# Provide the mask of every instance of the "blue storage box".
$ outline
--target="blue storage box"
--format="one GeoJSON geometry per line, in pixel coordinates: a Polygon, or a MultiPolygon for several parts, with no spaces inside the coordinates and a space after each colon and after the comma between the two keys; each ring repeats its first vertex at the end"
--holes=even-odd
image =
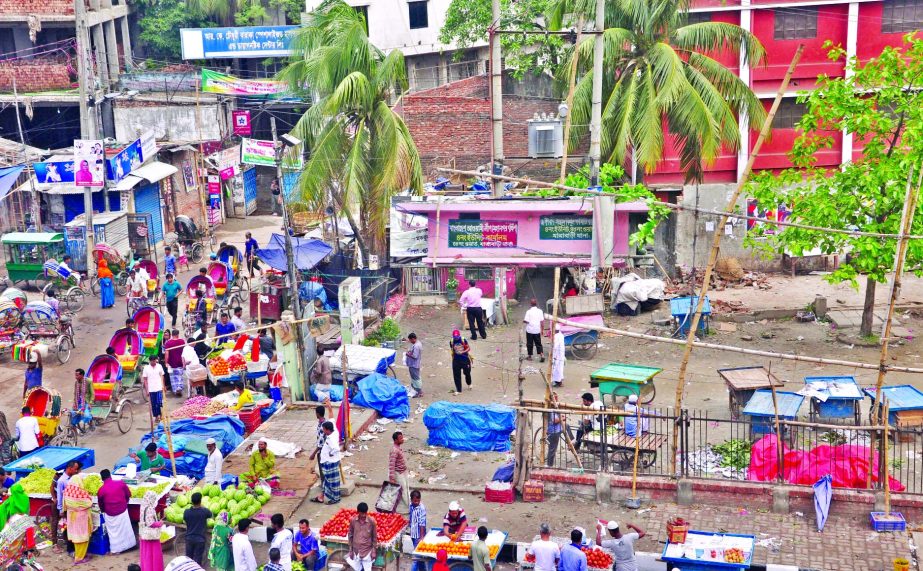
{"type": "MultiPolygon", "coordinates": [[[[687,296],[676,298],[670,300],[670,309],[676,328],[680,333],[688,335],[689,331],[698,302],[698,297],[687,296]]],[[[706,295],[703,306],[701,316],[697,330],[697,334],[702,335],[707,335],[711,310],[709,299],[706,295]]]]}

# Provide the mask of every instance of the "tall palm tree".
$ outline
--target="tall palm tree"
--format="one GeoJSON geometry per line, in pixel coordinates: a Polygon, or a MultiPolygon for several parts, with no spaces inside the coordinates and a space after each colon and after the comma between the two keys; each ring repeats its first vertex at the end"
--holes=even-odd
{"type": "MultiPolygon", "coordinates": [[[[758,129],[766,115],[764,108],[749,87],[713,57],[723,53],[742,54],[746,62],[757,65],[765,59],[765,51],[756,37],[734,24],[718,22],[687,23],[688,0],[607,0],[604,39],[604,67],[601,151],[613,163],[624,164],[631,153],[647,172],[653,171],[663,156],[664,128],[675,138],[686,180],[702,180],[703,166],[716,158],[722,146],[737,149],[740,143],[737,118],[745,111],[750,127],[758,129]]],[[[575,146],[588,131],[591,108],[593,37],[589,36],[571,51],[570,62],[563,65],[557,79],[567,84],[576,56],[578,80],[574,94],[570,147],[575,146]]],[[[585,21],[593,21],[595,0],[557,0],[548,16],[552,29],[573,24],[582,14],[585,21]]]]}
{"type": "Polygon", "coordinates": [[[326,204],[329,196],[335,209],[346,216],[364,253],[383,254],[391,196],[408,188],[418,192],[422,186],[422,168],[418,153],[407,126],[388,103],[408,87],[403,54],[396,49],[386,55],[369,41],[363,16],[341,0],[328,0],[309,15],[294,40],[295,54],[279,75],[295,91],[314,98],[314,103],[299,120],[291,133],[304,141],[311,154],[299,179],[300,191],[305,201],[319,206],[326,204]]]}

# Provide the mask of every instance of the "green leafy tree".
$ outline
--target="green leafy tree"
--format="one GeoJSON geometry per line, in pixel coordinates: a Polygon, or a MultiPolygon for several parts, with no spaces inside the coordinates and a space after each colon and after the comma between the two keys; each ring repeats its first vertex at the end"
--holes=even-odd
{"type": "MultiPolygon", "coordinates": [[[[809,225],[881,233],[899,233],[907,181],[912,168],[918,174],[923,155],[923,40],[909,34],[900,48],[888,47],[878,56],[865,63],[847,58],[844,48],[828,46],[830,60],[846,60],[847,73],[845,78],[821,78],[816,90],[800,96],[807,109],[799,125],[803,132],[790,152],[795,167],[778,175],[763,173],[752,180],[748,191],[762,205],[785,205],[793,210],[789,220],[809,225]],[[816,152],[833,145],[835,135],[844,129],[854,137],[857,145],[863,147],[861,156],[840,167],[826,168],[816,166],[816,152]]],[[[860,334],[867,336],[872,334],[876,283],[884,283],[888,272],[893,268],[897,240],[821,232],[782,226],[777,234],[767,235],[767,227],[758,227],[749,237],[750,243],[768,250],[790,252],[796,256],[817,248],[825,254],[846,254],[839,267],[826,278],[833,283],[849,282],[858,288],[858,277],[866,277],[865,301],[860,334]]],[[[923,242],[912,240],[908,245],[907,266],[917,275],[923,274],[923,242]]],[[[912,228],[912,234],[923,234],[923,218],[918,208],[912,228]]]]}
{"type": "Polygon", "coordinates": [[[211,24],[198,14],[189,11],[185,3],[181,0],[143,0],[133,5],[137,13],[140,32],[137,40],[143,45],[145,54],[155,59],[170,60],[177,60],[181,58],[181,43],[179,32],[180,28],[201,27],[211,24]]]}
{"type": "Polygon", "coordinates": [[[315,103],[299,120],[292,132],[295,136],[304,141],[311,154],[299,179],[300,191],[305,200],[317,206],[327,205],[329,196],[335,209],[346,216],[364,254],[385,254],[385,226],[389,220],[390,201],[393,194],[407,189],[418,191],[422,188],[422,169],[418,152],[408,129],[400,116],[390,107],[389,102],[406,89],[407,83],[403,53],[395,49],[386,55],[369,41],[363,17],[341,0],[328,0],[311,13],[294,40],[295,54],[279,75],[293,91],[308,97],[316,95],[315,103]]]}
{"type": "Polygon", "coordinates": [[[287,22],[291,24],[299,24],[301,11],[305,5],[297,0],[186,0],[186,5],[193,14],[197,14],[215,21],[219,26],[240,26],[263,25],[271,23],[271,16],[270,11],[274,12],[280,10],[284,12],[287,22]]]}
{"type": "MultiPolygon", "coordinates": [[[[745,61],[755,66],[763,61],[766,53],[756,37],[734,24],[718,22],[687,23],[688,0],[609,0],[606,5],[604,41],[604,68],[601,146],[603,157],[614,163],[625,164],[633,152],[638,163],[651,173],[663,157],[664,127],[675,139],[686,180],[702,180],[703,166],[716,159],[722,147],[736,150],[740,144],[737,118],[745,111],[751,127],[759,129],[766,112],[750,87],[713,57],[721,53],[743,54],[745,61]]],[[[577,74],[569,146],[574,148],[588,132],[591,111],[593,36],[586,36],[567,58],[577,58],[577,74]]],[[[595,3],[587,0],[555,0],[548,14],[551,29],[573,26],[581,14],[586,22],[593,21],[595,3]]],[[[572,67],[570,63],[559,66],[558,83],[568,85],[572,67]]]]}
{"type": "MultiPolygon", "coordinates": [[[[515,77],[521,77],[527,72],[538,74],[555,70],[563,55],[564,44],[560,36],[549,35],[501,34],[500,39],[506,69],[515,77]]],[[[439,41],[445,44],[453,44],[460,48],[466,48],[476,43],[488,41],[488,29],[492,21],[491,0],[453,0],[447,10],[445,23],[439,33],[439,41]]],[[[543,31],[544,14],[550,9],[551,0],[501,0],[501,29],[523,31],[543,31]]]]}

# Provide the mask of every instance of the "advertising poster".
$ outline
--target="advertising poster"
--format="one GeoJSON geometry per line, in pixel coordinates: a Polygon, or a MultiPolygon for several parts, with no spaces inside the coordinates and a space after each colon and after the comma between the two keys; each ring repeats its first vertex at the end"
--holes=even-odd
{"type": "Polygon", "coordinates": [[[243,138],[241,142],[241,163],[263,166],[276,166],[274,145],[272,141],[243,138]]]}
{"type": "Polygon", "coordinates": [[[233,125],[233,134],[240,136],[250,136],[252,131],[251,124],[251,116],[249,110],[237,110],[232,111],[233,125]]]}
{"type": "Polygon", "coordinates": [[[120,181],[133,170],[141,166],[144,161],[141,138],[126,147],[115,156],[107,161],[107,178],[116,184],[120,181]]]}
{"type": "Polygon", "coordinates": [[[103,188],[104,184],[104,149],[102,140],[74,140],[74,163],[75,167],[74,182],[77,187],[103,188]]]}
{"type": "Polygon", "coordinates": [[[453,219],[448,221],[448,246],[452,248],[513,248],[517,247],[518,231],[518,223],[513,221],[453,219]]]}
{"type": "Polygon", "coordinates": [[[187,192],[194,190],[197,188],[195,173],[192,164],[188,161],[184,161],[182,169],[185,186],[187,192]]]}
{"type": "Polygon", "coordinates": [[[300,27],[292,25],[280,25],[278,26],[262,26],[215,28],[184,28],[180,30],[183,59],[285,57],[292,54],[291,42],[300,27]]]}
{"type": "Polygon", "coordinates": [[[41,184],[73,183],[75,179],[74,164],[72,161],[62,161],[60,162],[49,162],[33,163],[33,167],[37,181],[41,184]]]}
{"type": "Polygon", "coordinates": [[[339,287],[338,296],[340,311],[341,335],[343,344],[360,344],[364,339],[364,327],[361,278],[353,276],[342,281],[339,287]]]}
{"type": "Polygon", "coordinates": [[[202,69],[202,91],[206,93],[215,93],[229,95],[260,96],[274,96],[283,94],[288,90],[284,82],[273,80],[247,80],[209,70],[202,69]]]}

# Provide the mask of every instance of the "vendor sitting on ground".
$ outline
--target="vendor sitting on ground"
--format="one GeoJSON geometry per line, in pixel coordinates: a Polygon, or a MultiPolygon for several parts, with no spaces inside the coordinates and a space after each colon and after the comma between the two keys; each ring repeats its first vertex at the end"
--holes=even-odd
{"type": "Polygon", "coordinates": [[[166,464],[164,458],[158,453],[156,445],[152,442],[145,447],[145,453],[139,457],[135,452],[131,452],[129,456],[134,460],[140,462],[140,467],[141,471],[158,472],[164,468],[166,464]]]}
{"type": "Polygon", "coordinates": [[[257,449],[251,454],[249,462],[250,471],[242,475],[247,481],[266,480],[278,477],[275,470],[275,456],[267,447],[267,440],[261,437],[257,445],[257,449]]]}
{"type": "Polygon", "coordinates": [[[443,523],[443,534],[449,537],[453,541],[457,541],[464,532],[467,526],[467,516],[457,501],[452,501],[449,506],[449,512],[444,516],[443,523]]]}
{"type": "Polygon", "coordinates": [[[248,403],[252,404],[254,400],[252,391],[241,382],[238,382],[235,387],[239,395],[236,405],[232,408],[237,411],[241,410],[248,403]]]}

